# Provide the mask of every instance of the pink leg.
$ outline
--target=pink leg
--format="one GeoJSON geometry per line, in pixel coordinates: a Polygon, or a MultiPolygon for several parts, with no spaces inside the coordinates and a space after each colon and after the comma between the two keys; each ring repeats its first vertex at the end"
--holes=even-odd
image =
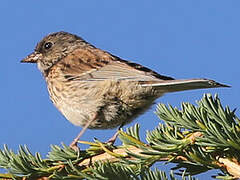
{"type": "Polygon", "coordinates": [[[105,143],[110,143],[112,146],[114,144],[118,136],[118,131],[105,143]]]}
{"type": "Polygon", "coordinates": [[[95,117],[91,120],[87,122],[78,135],[72,142],[69,146],[73,149],[76,150],[74,149],[78,149],[78,148],[77,144],[80,138],[85,132],[89,126],[97,117],[97,115],[95,115],[95,117]]]}
{"type": "Polygon", "coordinates": [[[123,123],[118,129],[117,131],[106,143],[111,143],[112,146],[115,142],[117,138],[119,133],[118,132],[124,125],[123,123]]]}

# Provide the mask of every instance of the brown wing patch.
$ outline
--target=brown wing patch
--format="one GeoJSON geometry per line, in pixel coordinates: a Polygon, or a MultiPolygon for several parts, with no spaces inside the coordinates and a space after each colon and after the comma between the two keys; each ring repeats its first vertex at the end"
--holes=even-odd
{"type": "Polygon", "coordinates": [[[61,70],[65,72],[66,73],[78,75],[84,74],[90,71],[96,70],[104,66],[109,63],[110,58],[108,57],[104,54],[104,56],[101,56],[97,53],[96,53],[95,49],[90,49],[86,48],[82,49],[79,48],[75,50],[74,51],[59,62],[59,66],[61,66],[61,70]]]}

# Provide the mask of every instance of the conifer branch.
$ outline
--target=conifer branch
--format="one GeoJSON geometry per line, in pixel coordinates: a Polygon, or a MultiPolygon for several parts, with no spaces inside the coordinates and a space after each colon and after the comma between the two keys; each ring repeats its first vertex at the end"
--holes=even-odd
{"type": "MultiPolygon", "coordinates": [[[[214,176],[217,178],[240,178],[240,127],[239,120],[235,114],[235,110],[231,111],[229,107],[223,108],[217,95],[214,98],[210,95],[205,95],[195,106],[189,103],[182,103],[181,110],[161,104],[158,105],[156,113],[163,122],[154,130],[147,133],[146,142],[140,139],[138,124],[124,131],[119,131],[119,137],[122,143],[119,147],[103,143],[97,140],[90,142],[80,141],[80,143],[91,145],[88,149],[77,152],[64,144],[60,147],[54,144],[46,159],[42,159],[41,155],[37,152],[34,156],[26,146],[20,146],[18,153],[15,153],[6,146],[0,152],[0,166],[9,172],[6,174],[0,174],[1,179],[104,179],[131,179],[138,180],[142,179],[146,180],[155,179],[168,179],[165,173],[156,169],[153,171],[149,169],[153,164],[160,161],[173,162],[177,164],[173,169],[175,173],[182,175],[182,179],[195,179],[191,176],[197,174],[213,169],[217,169],[221,170],[223,174],[214,176]]],[[[170,179],[175,179],[172,171],[170,179]]]]}

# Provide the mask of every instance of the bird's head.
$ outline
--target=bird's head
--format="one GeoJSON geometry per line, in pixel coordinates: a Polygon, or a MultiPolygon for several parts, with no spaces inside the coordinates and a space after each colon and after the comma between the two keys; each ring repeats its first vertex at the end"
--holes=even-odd
{"type": "Polygon", "coordinates": [[[47,71],[54,65],[64,57],[75,49],[81,47],[83,48],[89,44],[80,37],[66,32],[62,32],[58,32],[50,34],[43,38],[37,45],[33,53],[32,53],[22,60],[20,61],[23,63],[37,63],[39,69],[43,74],[47,71]]]}

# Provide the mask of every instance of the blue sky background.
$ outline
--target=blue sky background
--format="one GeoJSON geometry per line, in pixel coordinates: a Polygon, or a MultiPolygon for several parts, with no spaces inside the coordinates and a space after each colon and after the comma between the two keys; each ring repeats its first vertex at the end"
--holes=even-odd
{"type": "MultiPolygon", "coordinates": [[[[167,94],[156,102],[168,103],[178,107],[182,101],[194,103],[202,97],[203,93],[218,93],[224,105],[228,105],[232,108],[239,108],[239,94],[240,90],[239,77],[240,55],[239,51],[240,39],[240,13],[239,9],[240,1],[206,0],[199,1],[179,0],[164,1],[158,0],[147,0],[116,1],[104,0],[78,1],[74,0],[64,1],[45,0],[37,1],[17,1],[1,0],[0,5],[0,17],[1,21],[0,36],[1,67],[0,76],[1,86],[0,90],[1,108],[0,145],[7,144],[11,149],[17,150],[19,144],[26,144],[33,153],[37,151],[45,155],[49,148],[50,144],[70,143],[81,129],[72,125],[59,113],[49,100],[45,82],[36,65],[28,64],[20,64],[20,60],[33,51],[35,46],[40,39],[49,33],[59,31],[66,31],[77,34],[96,46],[118,56],[141,64],[153,69],[161,74],[171,76],[175,78],[210,78],[231,85],[230,89],[199,90],[167,94]]],[[[155,106],[147,112],[138,118],[132,125],[137,122],[141,124],[141,135],[145,134],[145,130],[151,130],[160,122],[154,113],[155,106]]],[[[116,130],[88,130],[82,138],[84,140],[90,140],[95,137],[102,141],[107,140],[116,130]]],[[[154,165],[164,170],[165,166],[154,165]]],[[[207,173],[208,178],[212,173],[207,173]]]]}

